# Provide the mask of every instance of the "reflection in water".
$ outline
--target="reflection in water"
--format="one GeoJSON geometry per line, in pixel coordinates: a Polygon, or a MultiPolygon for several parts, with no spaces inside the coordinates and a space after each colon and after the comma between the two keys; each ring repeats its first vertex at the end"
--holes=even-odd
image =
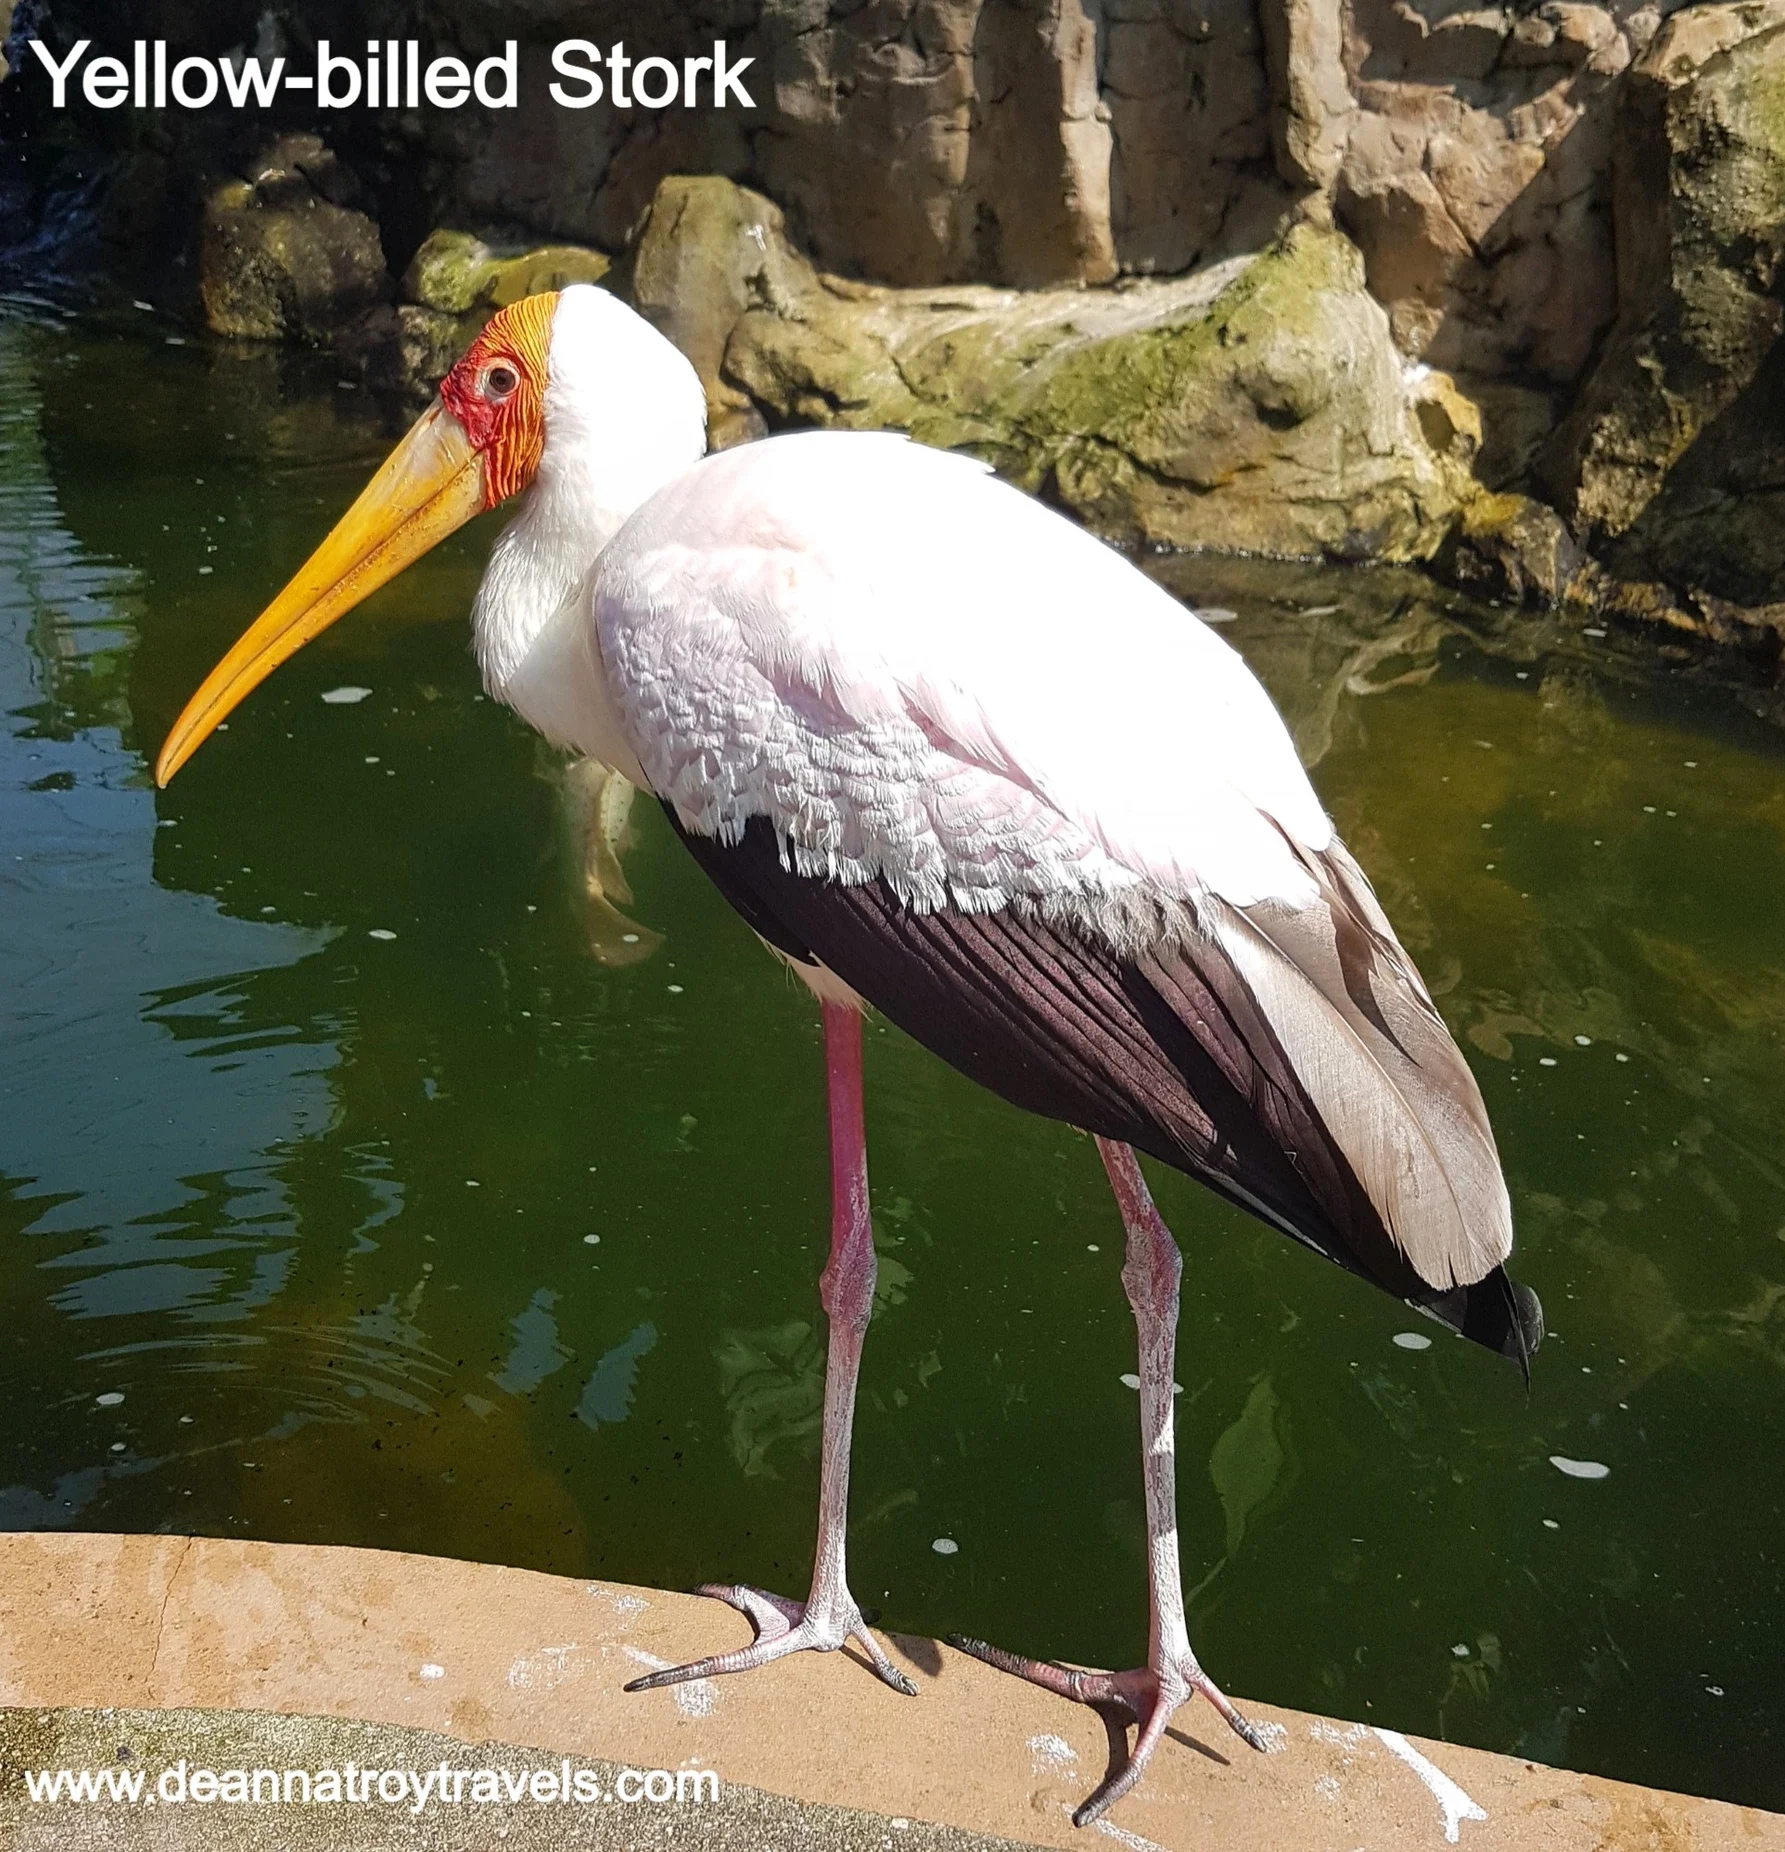
{"type": "Polygon", "coordinates": [[[558,1326],[552,1309],[558,1302],[559,1294],[543,1287],[536,1292],[525,1309],[511,1319],[512,1345],[500,1371],[492,1374],[489,1379],[510,1395],[528,1395],[571,1359],[574,1353],[560,1341],[558,1326]]]}
{"type": "Polygon", "coordinates": [[[163,891],[151,881],[156,815],[135,754],[127,748],[126,668],[142,593],[137,573],[82,549],[69,535],[38,443],[30,329],[0,325],[0,774],[0,882],[6,889],[0,972],[9,1028],[0,1048],[0,1170],[16,1176],[9,1222],[38,1237],[37,1264],[51,1273],[50,1303],[75,1320],[180,1312],[189,1321],[240,1318],[264,1301],[290,1235],[291,1205],[267,1152],[326,1123],[332,1048],[282,1022],[242,1036],[245,973],[302,959],[322,937],[287,925],[227,918],[210,896],[163,891]]]}
{"type": "MultiPolygon", "coordinates": [[[[141,763],[193,685],[388,448],[369,408],[289,357],[177,349],[46,319],[0,326],[0,995],[0,1258],[11,1340],[1,1354],[0,1521],[310,1539],[442,1551],[604,1578],[682,1585],[717,1573],[794,1587],[806,1569],[825,1341],[814,1289],[828,1218],[819,1037],[803,998],[704,884],[656,811],[587,767],[539,769],[530,734],[480,695],[464,625],[488,533],[447,544],[263,687],[168,794],[150,791],[141,763]]],[[[1158,1193],[1186,1248],[1180,1447],[1185,1575],[1204,1662],[1241,1692],[1785,1807],[1776,1668],[1785,1651],[1779,1409],[1785,1360],[1785,936],[1785,752],[1726,703],[1610,672],[1578,632],[1471,611],[1411,577],[1194,560],[1158,566],[1179,592],[1235,611],[1223,630],[1260,668],[1481,1078],[1508,1166],[1527,1275],[1555,1325],[1531,1382],[1443,1340],[1407,1349],[1405,1311],[1167,1176],[1158,1193]]],[[[1009,1111],[879,1024],[866,1038],[881,1284],[858,1410],[853,1556],[890,1625],[965,1630],[1085,1662],[1128,1663],[1142,1647],[1131,1325],[1119,1291],[1120,1235],[1087,1140],[1009,1111]]]]}
{"type": "Polygon", "coordinates": [[[626,1338],[602,1355],[584,1388],[577,1409],[577,1418],[592,1429],[624,1420],[632,1407],[639,1361],[657,1344],[657,1327],[646,1320],[635,1327],[626,1338]]]}
{"type": "Polygon", "coordinates": [[[1209,1456],[1209,1472],[1225,1516],[1227,1559],[1237,1555],[1249,1518],[1277,1490],[1287,1456],[1278,1432],[1281,1405],[1268,1375],[1254,1386],[1238,1418],[1218,1437],[1209,1456]]]}
{"type": "Polygon", "coordinates": [[[624,776],[588,759],[559,764],[554,760],[553,771],[562,782],[564,817],[568,837],[566,862],[574,871],[577,888],[586,911],[590,954],[603,966],[621,968],[646,961],[663,944],[663,936],[643,926],[618,909],[634,898],[622,867],[622,857],[634,844],[630,820],[637,791],[624,776]]]}
{"type": "Polygon", "coordinates": [[[716,1352],[720,1391],[728,1418],[731,1456],[746,1475],[775,1473],[769,1454],[797,1441],[805,1451],[814,1448],[821,1424],[826,1342],[812,1324],[799,1320],[754,1331],[722,1331],[716,1352]]]}

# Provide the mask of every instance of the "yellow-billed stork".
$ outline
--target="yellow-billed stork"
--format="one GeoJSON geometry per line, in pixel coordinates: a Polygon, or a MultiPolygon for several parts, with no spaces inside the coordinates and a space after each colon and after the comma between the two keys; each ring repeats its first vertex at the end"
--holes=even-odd
{"type": "Polygon", "coordinates": [[[1123,1280],[1137,1325],[1151,1616],[1148,1664],[1116,1675],[1077,1671],[958,1643],[1065,1696],[1119,1709],[1138,1729],[1130,1754],[1074,1816],[1088,1822],[1134,1785],[1177,1706],[1199,1690],[1249,1743],[1259,1738],[1198,1665],[1186,1633],[1175,1526],[1172,1384],[1180,1260],[1134,1155],[1144,1151],[1467,1336],[1524,1364],[1543,1330],[1535,1295],[1509,1281],[1510,1205],[1480,1092],[1361,870],[1336,837],[1269,699],[1237,654],[1120,555],[967,459],[877,433],[780,435],[706,458],[701,383],[674,346],[609,294],[578,286],[517,303],[494,318],[348,513],[198,690],[172,730],[155,770],[162,785],[275,666],[472,515],[519,495],[477,594],[471,621],[486,687],[557,744],[604,763],[656,795],[692,855],[753,929],[811,987],[823,1013],[833,1177],[832,1245],[819,1287],[829,1326],[815,1571],[804,1603],[743,1586],[707,1588],[752,1619],[753,1645],[636,1680],[633,1690],[743,1669],[855,1638],[889,1686],[915,1690],[867,1629],[846,1581],[845,1534],[852,1409],[875,1279],[861,1097],[861,1010],[869,1005],[1003,1098],[1094,1133],[1127,1232],[1123,1280]]]}

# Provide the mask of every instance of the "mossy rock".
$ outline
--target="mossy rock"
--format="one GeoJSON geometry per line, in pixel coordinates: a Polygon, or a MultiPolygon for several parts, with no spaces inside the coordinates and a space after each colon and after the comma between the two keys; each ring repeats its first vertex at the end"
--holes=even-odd
{"type": "Polygon", "coordinates": [[[480,299],[495,259],[487,246],[472,233],[440,228],[431,233],[412,258],[401,284],[405,301],[452,316],[467,313],[480,299]]]}
{"type": "Polygon", "coordinates": [[[389,284],[376,225],[364,214],[312,198],[299,205],[278,207],[261,204],[255,187],[230,181],[214,189],[206,203],[200,242],[200,296],[209,328],[220,336],[323,344],[389,294],[389,284]]]}
{"type": "Polygon", "coordinates": [[[599,251],[575,245],[553,245],[502,254],[472,233],[442,227],[433,232],[418,250],[403,278],[403,295],[411,303],[452,316],[505,307],[530,295],[603,280],[611,268],[611,259],[599,251]]]}
{"type": "Polygon", "coordinates": [[[482,300],[497,310],[534,294],[560,290],[578,284],[601,283],[612,267],[611,259],[597,250],[573,245],[551,245],[497,261],[482,300]]]}
{"type": "Polygon", "coordinates": [[[1127,542],[1307,556],[1418,558],[1435,548],[1470,484],[1454,458],[1437,454],[1427,438],[1383,312],[1365,292],[1361,256],[1339,233],[1301,225],[1267,251],[1184,277],[1101,290],[881,289],[812,274],[741,316],[724,351],[724,379],[748,391],[774,420],[905,430],[922,442],[977,454],[1029,490],[1049,488],[1098,531],[1127,542]]]}

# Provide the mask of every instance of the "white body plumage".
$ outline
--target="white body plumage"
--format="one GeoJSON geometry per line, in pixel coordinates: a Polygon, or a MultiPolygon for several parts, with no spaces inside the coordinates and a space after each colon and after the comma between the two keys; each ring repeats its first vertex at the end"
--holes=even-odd
{"type": "MultiPolygon", "coordinates": [[[[540,479],[499,541],[475,611],[476,644],[490,689],[556,742],[613,765],[667,802],[690,835],[736,844],[753,816],[766,819],[796,874],[848,886],[880,879],[913,912],[1033,910],[1133,955],[1172,931],[1198,934],[1238,973],[1396,1245],[1434,1286],[1478,1281],[1510,1250],[1510,1212],[1480,1097],[1362,875],[1338,843],[1274,707],[1237,652],[1119,554],[969,460],[882,434],[811,432],[772,438],[700,460],[703,400],[695,374],[669,344],[599,290],[565,291],[553,332],[540,479]],[[1340,974],[1348,935],[1365,941],[1379,993],[1355,1007],[1355,974],[1340,974]]],[[[847,994],[819,965],[801,972],[827,998],[847,994]]]]}

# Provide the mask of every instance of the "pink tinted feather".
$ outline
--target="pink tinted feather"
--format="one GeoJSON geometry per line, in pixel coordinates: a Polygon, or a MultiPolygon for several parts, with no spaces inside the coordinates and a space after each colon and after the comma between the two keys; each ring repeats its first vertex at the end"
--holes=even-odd
{"type": "Polygon", "coordinates": [[[878,786],[886,826],[866,830],[880,862],[840,874],[883,873],[918,904],[941,904],[940,892],[914,873],[977,862],[936,806],[898,826],[902,798],[945,784],[952,814],[1021,819],[1007,843],[1002,888],[1049,897],[1078,882],[1098,891],[1137,882],[1182,899],[1209,887],[1234,903],[1311,897],[1312,886],[1283,836],[1319,851],[1332,832],[1275,710],[1237,654],[1118,554],[967,460],[888,438],[815,433],[725,452],[659,494],[624,527],[602,560],[595,595],[601,645],[645,768],[663,795],[682,804],[694,765],[723,765],[719,789],[706,780],[692,825],[735,833],[750,814],[767,814],[785,838],[815,830],[815,855],[864,820],[834,776],[856,745],[870,748],[853,769],[860,789],[878,786]],[[697,664],[702,695],[692,703],[680,696],[697,664]]]}

